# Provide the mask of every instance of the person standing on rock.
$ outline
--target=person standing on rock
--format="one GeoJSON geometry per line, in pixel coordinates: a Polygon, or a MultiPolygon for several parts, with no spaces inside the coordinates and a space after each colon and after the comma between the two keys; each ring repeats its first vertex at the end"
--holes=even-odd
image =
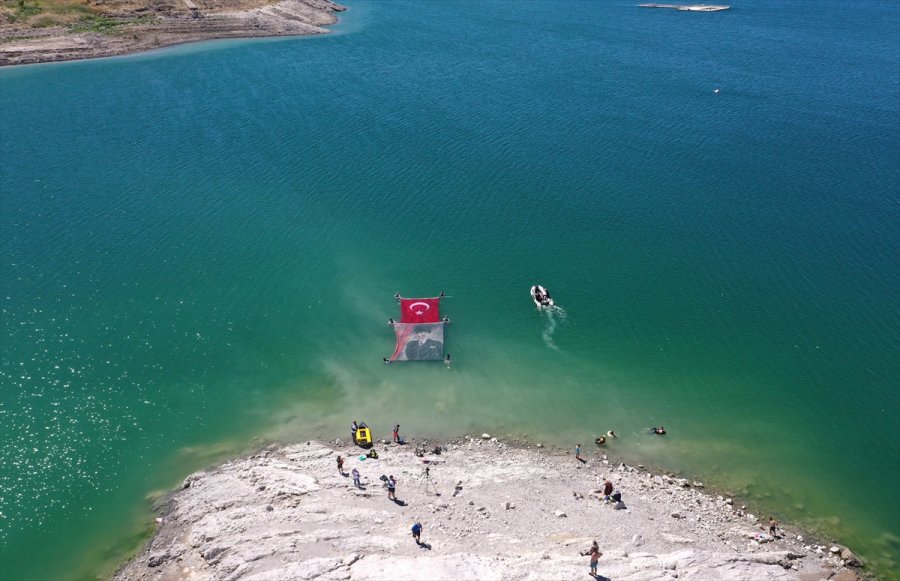
{"type": "Polygon", "coordinates": [[[354,467],[351,472],[353,479],[354,484],[357,488],[361,488],[360,475],[358,469],[354,467]]]}
{"type": "Polygon", "coordinates": [[[777,539],[777,529],[778,521],[774,517],[770,517],[769,522],[769,532],[772,537],[777,539]]]}
{"type": "Polygon", "coordinates": [[[398,423],[394,428],[393,433],[393,442],[399,444],[400,442],[399,430],[400,426],[398,423]]]}
{"type": "Polygon", "coordinates": [[[412,527],[412,535],[417,545],[421,545],[420,537],[422,530],[422,526],[417,520],[412,527]]]}
{"type": "Polygon", "coordinates": [[[396,501],[395,491],[396,485],[396,481],[393,475],[390,475],[387,481],[388,495],[388,499],[396,501]]]}
{"type": "Polygon", "coordinates": [[[337,466],[340,476],[344,476],[343,466],[344,462],[343,458],[339,455],[337,457],[337,466]]]}
{"type": "Polygon", "coordinates": [[[598,562],[601,555],[597,541],[594,541],[591,548],[590,553],[590,575],[595,576],[597,575],[598,562]]]}
{"type": "Polygon", "coordinates": [[[602,554],[599,549],[598,541],[594,540],[589,550],[585,552],[579,553],[583,556],[588,555],[590,556],[590,575],[594,576],[596,577],[599,558],[602,554]]]}
{"type": "Polygon", "coordinates": [[[354,420],[351,425],[351,439],[354,444],[356,443],[356,434],[358,430],[358,425],[356,420],[354,420]]]}
{"type": "Polygon", "coordinates": [[[575,452],[575,459],[581,461],[581,445],[580,443],[576,445],[575,452]]]}
{"type": "Polygon", "coordinates": [[[604,500],[608,503],[611,495],[613,491],[613,485],[608,478],[604,480],[603,490],[604,500]]]}

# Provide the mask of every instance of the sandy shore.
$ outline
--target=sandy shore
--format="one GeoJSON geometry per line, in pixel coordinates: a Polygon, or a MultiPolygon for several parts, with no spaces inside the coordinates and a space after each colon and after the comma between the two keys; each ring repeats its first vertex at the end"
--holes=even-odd
{"type": "Polygon", "coordinates": [[[113,576],[116,581],[144,579],[186,580],[393,579],[584,579],[589,571],[588,557],[582,555],[596,539],[602,550],[597,579],[630,580],[751,580],[852,581],[859,578],[856,558],[846,547],[816,544],[801,531],[779,526],[777,539],[768,539],[768,520],[747,513],[733,500],[709,492],[702,484],[611,462],[596,448],[585,449],[586,462],[578,462],[571,453],[530,445],[510,445],[489,437],[464,437],[442,444],[442,453],[417,457],[413,445],[377,444],[379,459],[358,460],[362,450],[346,443],[305,443],[270,447],[261,452],[187,477],[182,488],[157,502],[158,528],[144,549],[113,576]],[[622,506],[604,502],[598,492],[607,476],[622,494],[622,506]],[[396,476],[398,503],[388,499],[380,475],[396,476]],[[423,525],[422,546],[415,544],[409,529],[417,519],[423,525]],[[361,472],[363,488],[355,488],[349,473],[355,467],[361,472]],[[337,472],[336,457],[345,457],[344,476],[337,472]],[[430,467],[429,479],[422,476],[426,466],[430,467]]]}
{"type": "Polygon", "coordinates": [[[281,0],[244,10],[227,10],[219,3],[196,0],[178,0],[177,6],[167,5],[150,11],[146,4],[133,10],[89,21],[90,25],[34,27],[7,25],[0,27],[0,66],[103,57],[143,51],[181,43],[215,39],[320,34],[329,32],[325,27],[338,21],[335,13],[346,9],[342,6],[329,0],[281,0]]]}

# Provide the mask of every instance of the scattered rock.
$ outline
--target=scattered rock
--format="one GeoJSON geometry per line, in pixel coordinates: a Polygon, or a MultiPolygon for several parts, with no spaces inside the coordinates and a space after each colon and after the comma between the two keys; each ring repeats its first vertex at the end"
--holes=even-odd
{"type": "Polygon", "coordinates": [[[846,569],[840,571],[832,577],[831,577],[829,581],[858,581],[859,577],[854,571],[846,569]]]}
{"type": "Polygon", "coordinates": [[[148,567],[157,567],[161,565],[166,562],[169,558],[169,554],[157,554],[155,555],[151,555],[147,562],[148,567]]]}
{"type": "Polygon", "coordinates": [[[681,544],[690,544],[695,542],[695,539],[688,538],[670,534],[666,533],[661,533],[662,538],[669,542],[681,544]]]}
{"type": "Polygon", "coordinates": [[[489,440],[491,438],[490,434],[486,433],[481,434],[481,438],[485,440],[489,440]]]}
{"type": "Polygon", "coordinates": [[[559,510],[554,511],[554,513],[557,518],[567,518],[567,514],[563,511],[559,510]]]}
{"type": "Polygon", "coordinates": [[[840,553],[841,559],[843,559],[846,565],[854,567],[861,567],[862,563],[860,559],[847,547],[842,547],[840,553]]]}

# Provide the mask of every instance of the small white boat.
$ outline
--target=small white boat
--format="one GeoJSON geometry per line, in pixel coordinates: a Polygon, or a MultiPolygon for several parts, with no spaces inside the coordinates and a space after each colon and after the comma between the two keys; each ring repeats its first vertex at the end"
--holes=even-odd
{"type": "Polygon", "coordinates": [[[539,285],[535,285],[531,287],[531,296],[535,304],[538,309],[553,306],[554,304],[549,292],[543,287],[539,285]]]}

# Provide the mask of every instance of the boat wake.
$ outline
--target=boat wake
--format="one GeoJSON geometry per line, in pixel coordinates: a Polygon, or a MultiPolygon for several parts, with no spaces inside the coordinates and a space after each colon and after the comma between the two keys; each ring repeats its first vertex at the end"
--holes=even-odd
{"type": "Polygon", "coordinates": [[[559,347],[554,343],[553,336],[558,326],[567,319],[566,311],[559,305],[545,307],[541,310],[545,318],[545,325],[542,334],[543,339],[546,345],[553,350],[560,351],[559,347]]]}

